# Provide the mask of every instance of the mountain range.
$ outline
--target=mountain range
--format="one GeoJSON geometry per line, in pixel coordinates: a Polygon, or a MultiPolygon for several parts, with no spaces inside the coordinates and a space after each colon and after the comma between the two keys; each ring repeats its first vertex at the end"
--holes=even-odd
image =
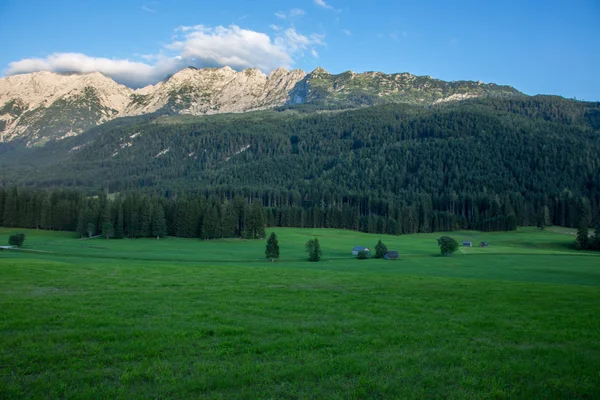
{"type": "Polygon", "coordinates": [[[228,67],[207,69],[197,69],[189,67],[156,84],[135,90],[117,83],[109,77],[97,72],[85,74],[40,72],[11,76],[0,79],[0,142],[20,141],[29,147],[45,145],[49,141],[54,141],[78,135],[93,127],[120,117],[147,115],[207,115],[223,113],[238,113],[276,108],[281,106],[310,105],[323,109],[344,109],[391,103],[402,103],[426,106],[475,98],[525,96],[513,87],[470,81],[445,82],[426,76],[415,76],[409,73],[387,74],[377,72],[330,74],[321,67],[307,74],[300,70],[277,69],[266,75],[257,69],[249,69],[238,72],[228,67]]]}

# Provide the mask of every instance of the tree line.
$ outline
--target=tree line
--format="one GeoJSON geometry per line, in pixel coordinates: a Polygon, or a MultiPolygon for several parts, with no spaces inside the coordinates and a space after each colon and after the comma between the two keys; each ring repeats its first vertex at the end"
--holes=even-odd
{"type": "Polygon", "coordinates": [[[53,189],[47,190],[11,187],[0,189],[0,226],[55,230],[76,231],[83,237],[103,236],[109,238],[163,237],[167,235],[176,237],[210,239],[233,237],[260,238],[265,237],[265,227],[334,228],[355,230],[363,232],[396,235],[424,232],[450,231],[458,229],[473,229],[487,231],[516,229],[517,225],[565,225],[570,222],[578,226],[598,226],[598,210],[593,210],[590,201],[566,191],[560,196],[546,201],[538,210],[532,209],[518,196],[483,195],[476,197],[457,197],[447,200],[450,206],[444,210],[430,197],[424,196],[416,203],[373,198],[369,196],[323,197],[316,201],[293,192],[245,192],[246,196],[225,192],[187,193],[170,197],[150,195],[145,193],[107,194],[103,192],[93,195],[79,190],[53,189]]]}

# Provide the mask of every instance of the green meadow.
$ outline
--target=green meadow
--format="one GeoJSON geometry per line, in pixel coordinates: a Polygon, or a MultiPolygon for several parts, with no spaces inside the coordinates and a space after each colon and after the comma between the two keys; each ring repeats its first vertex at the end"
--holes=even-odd
{"type": "Polygon", "coordinates": [[[476,247],[461,248],[451,257],[438,256],[437,233],[399,236],[372,235],[343,230],[276,228],[281,248],[281,259],[275,263],[264,259],[265,240],[126,239],[122,240],[78,239],[72,233],[0,229],[0,245],[8,244],[9,234],[22,231],[28,235],[22,250],[0,250],[0,398],[97,399],[102,398],[313,399],[600,399],[600,255],[572,250],[572,232],[523,228],[515,232],[489,233],[465,231],[448,234],[460,241],[471,240],[476,247]],[[351,248],[359,244],[373,249],[380,237],[390,250],[400,251],[399,261],[358,260],[351,257],[351,248]],[[319,263],[308,263],[303,244],[317,236],[324,253],[319,263]],[[478,248],[479,241],[488,241],[489,248],[478,248]]]}

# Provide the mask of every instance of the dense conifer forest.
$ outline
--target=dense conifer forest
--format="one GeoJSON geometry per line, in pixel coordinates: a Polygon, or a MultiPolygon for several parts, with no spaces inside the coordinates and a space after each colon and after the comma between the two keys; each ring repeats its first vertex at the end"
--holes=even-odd
{"type": "Polygon", "coordinates": [[[461,229],[512,230],[521,225],[550,224],[577,228],[585,214],[589,226],[594,228],[600,208],[600,105],[544,96],[530,97],[521,96],[510,99],[483,99],[426,108],[399,104],[340,111],[300,107],[244,114],[203,117],[143,117],[113,121],[80,135],[31,150],[15,145],[3,147],[0,197],[1,225],[78,231],[84,236],[106,233],[108,237],[176,236],[209,238],[226,237],[262,237],[260,226],[321,227],[342,228],[375,233],[403,234],[461,229]]]}

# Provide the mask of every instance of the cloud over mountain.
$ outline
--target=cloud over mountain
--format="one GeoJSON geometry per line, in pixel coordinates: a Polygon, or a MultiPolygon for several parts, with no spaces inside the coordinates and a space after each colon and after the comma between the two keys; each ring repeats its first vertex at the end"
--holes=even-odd
{"type": "Polygon", "coordinates": [[[95,57],[79,53],[55,53],[43,58],[30,58],[10,63],[5,73],[9,75],[39,71],[43,70],[57,72],[77,72],[84,73],[97,71],[109,76],[118,82],[134,88],[152,84],[188,66],[193,66],[199,68],[229,66],[235,69],[257,68],[267,73],[281,66],[288,68],[293,67],[295,60],[306,52],[315,54],[314,46],[324,45],[324,37],[320,35],[303,35],[293,27],[278,30],[273,35],[242,28],[236,25],[211,27],[202,25],[183,26],[176,29],[173,41],[162,48],[157,54],[140,57],[145,61],[135,61],[127,59],[114,59],[95,57]]]}

